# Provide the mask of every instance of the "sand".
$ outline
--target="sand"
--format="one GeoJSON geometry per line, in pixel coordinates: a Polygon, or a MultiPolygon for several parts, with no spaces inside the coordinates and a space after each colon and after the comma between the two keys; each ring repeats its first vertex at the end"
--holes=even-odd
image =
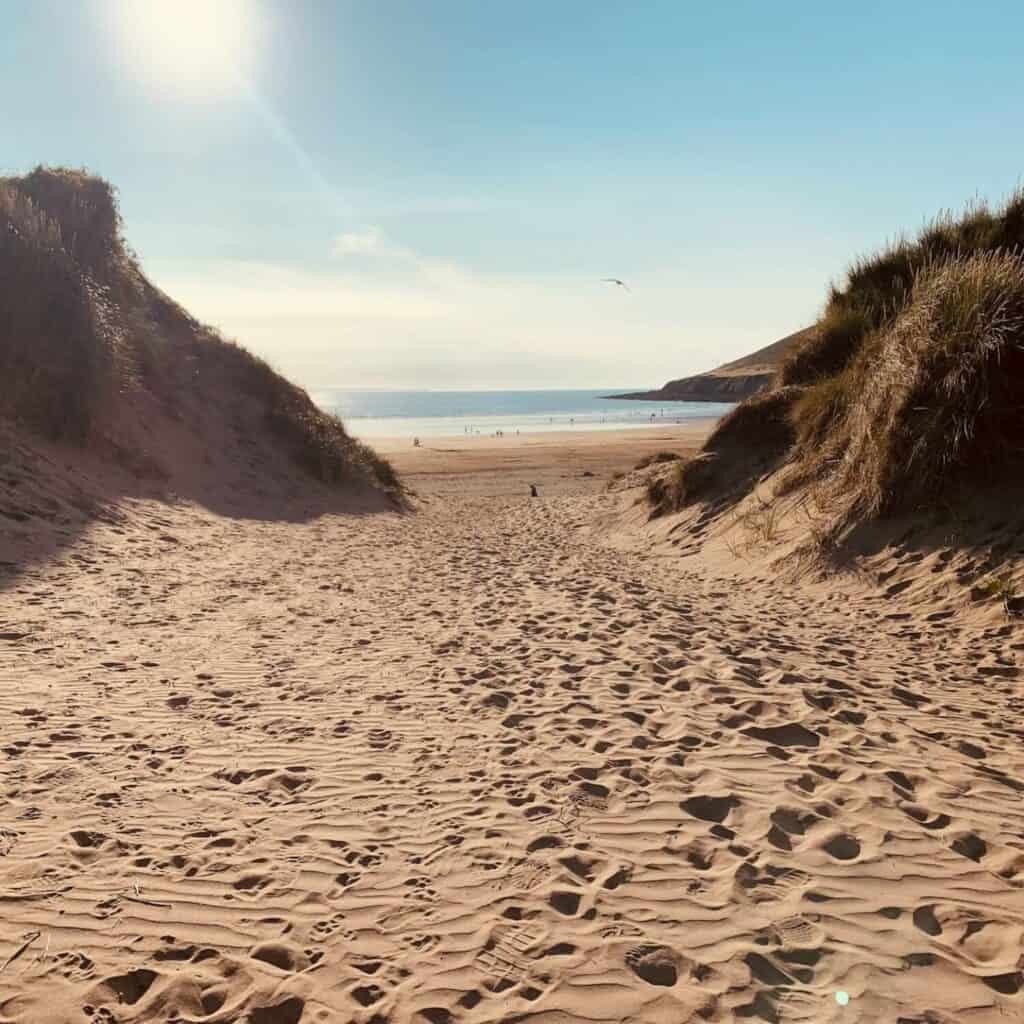
{"type": "Polygon", "coordinates": [[[545,495],[595,493],[606,488],[613,473],[630,471],[641,458],[660,451],[694,453],[717,421],[710,419],[696,419],[680,425],[604,430],[525,433],[521,435],[423,438],[417,448],[408,437],[371,438],[374,449],[387,456],[409,486],[426,498],[441,493],[490,497],[528,494],[531,482],[545,495]]]}
{"type": "Polygon", "coordinates": [[[7,568],[0,592],[0,1021],[39,1024],[174,1021],[265,1024],[630,1021],[1000,1022],[1023,1019],[1024,823],[1019,632],[1011,624],[982,636],[949,619],[915,621],[899,604],[727,576],[714,564],[613,547],[593,525],[631,497],[604,488],[640,452],[691,442],[660,432],[398,454],[420,498],[417,512],[247,518],[188,502],[127,498],[43,559],[7,568]]]}

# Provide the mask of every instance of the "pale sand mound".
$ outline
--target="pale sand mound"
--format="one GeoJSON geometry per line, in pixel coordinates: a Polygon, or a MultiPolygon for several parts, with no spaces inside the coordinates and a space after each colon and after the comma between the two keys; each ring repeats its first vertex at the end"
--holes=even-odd
{"type": "Polygon", "coordinates": [[[0,599],[0,1021],[36,1024],[175,1021],[250,1024],[629,1021],[1000,1022],[1023,1018],[1024,861],[1019,662],[1024,643],[1013,626],[967,632],[953,618],[909,628],[862,600],[734,581],[697,562],[614,551],[576,527],[619,500],[616,495],[466,499],[447,493],[414,515],[328,516],[312,522],[241,522],[189,504],[123,503],[115,521],[100,519],[55,558],[9,579],[0,599]]]}

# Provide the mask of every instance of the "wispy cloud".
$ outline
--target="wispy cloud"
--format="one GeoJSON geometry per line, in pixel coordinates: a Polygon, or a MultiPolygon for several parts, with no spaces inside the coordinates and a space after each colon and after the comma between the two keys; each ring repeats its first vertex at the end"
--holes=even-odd
{"type": "Polygon", "coordinates": [[[337,236],[331,246],[331,255],[336,258],[341,259],[353,256],[376,254],[393,249],[386,240],[380,228],[374,226],[358,231],[345,232],[337,236]]]}
{"type": "Polygon", "coordinates": [[[394,240],[377,225],[341,233],[333,241],[330,248],[331,257],[347,269],[381,281],[412,275],[425,284],[436,286],[453,286],[466,281],[470,275],[467,270],[447,261],[432,258],[394,240]]]}
{"type": "Polygon", "coordinates": [[[471,216],[505,210],[514,205],[512,201],[493,196],[462,194],[402,194],[390,192],[364,191],[349,189],[346,193],[349,215],[369,220],[393,220],[401,218],[442,218],[456,216],[471,216]]]}

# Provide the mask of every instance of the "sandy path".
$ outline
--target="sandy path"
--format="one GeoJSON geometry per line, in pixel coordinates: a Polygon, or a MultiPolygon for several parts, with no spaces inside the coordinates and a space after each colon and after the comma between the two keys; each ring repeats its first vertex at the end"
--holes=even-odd
{"type": "Polygon", "coordinates": [[[1023,1017],[1024,849],[1018,636],[1008,629],[970,636],[947,621],[908,623],[873,604],[680,573],[674,562],[611,550],[579,529],[612,498],[592,494],[541,499],[443,497],[411,517],[326,518],[310,524],[237,522],[189,507],[136,502],[0,594],[0,812],[0,1021],[428,1022],[727,1021],[1002,1021],[1023,1017]]]}

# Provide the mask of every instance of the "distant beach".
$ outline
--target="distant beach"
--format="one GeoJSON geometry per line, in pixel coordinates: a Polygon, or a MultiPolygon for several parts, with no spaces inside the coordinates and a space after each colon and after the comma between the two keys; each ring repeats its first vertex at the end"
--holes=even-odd
{"type": "Polygon", "coordinates": [[[617,430],[689,423],[695,420],[717,419],[733,407],[731,403],[687,402],[644,403],[602,397],[629,388],[610,386],[604,389],[540,390],[438,390],[413,391],[324,389],[311,393],[319,406],[341,416],[351,434],[361,438],[423,438],[510,435],[521,433],[617,430]]]}

